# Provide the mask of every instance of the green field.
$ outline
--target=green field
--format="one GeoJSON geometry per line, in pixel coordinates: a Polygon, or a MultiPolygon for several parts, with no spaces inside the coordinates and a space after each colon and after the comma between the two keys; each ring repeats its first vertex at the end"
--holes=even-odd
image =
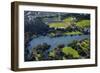
{"type": "Polygon", "coordinates": [[[70,23],[73,22],[73,18],[71,17],[67,17],[69,18],[65,18],[63,21],[66,23],[70,23]]]}
{"type": "Polygon", "coordinates": [[[71,22],[72,23],[76,24],[77,27],[82,28],[89,27],[90,25],[90,20],[84,20],[86,19],[78,21],[77,22],[72,19],[72,17],[67,17],[69,18],[66,18],[62,21],[64,22],[57,22],[51,23],[50,22],[49,27],[59,28],[63,27],[61,28],[65,28],[69,26],[70,24],[71,26],[71,22]]]}
{"type": "Polygon", "coordinates": [[[65,18],[62,22],[57,22],[51,23],[50,22],[49,27],[58,28],[65,28],[69,26],[72,21],[72,17],[67,17],[69,18],[65,18]]]}
{"type": "Polygon", "coordinates": [[[60,27],[65,28],[65,23],[61,22],[57,22],[49,24],[49,27],[53,28],[51,27],[58,28],[62,28],[60,27]]]}
{"type": "Polygon", "coordinates": [[[77,22],[76,25],[77,26],[81,28],[89,27],[90,25],[90,20],[81,20],[77,22]]]}
{"type": "Polygon", "coordinates": [[[73,58],[79,58],[79,56],[78,52],[70,47],[64,47],[63,49],[62,47],[62,52],[67,55],[72,55],[73,58]]]}

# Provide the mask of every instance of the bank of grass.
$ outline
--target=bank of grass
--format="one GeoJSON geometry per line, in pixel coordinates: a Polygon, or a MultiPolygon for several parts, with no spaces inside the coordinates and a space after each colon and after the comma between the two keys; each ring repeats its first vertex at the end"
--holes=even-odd
{"type": "Polygon", "coordinates": [[[49,26],[51,28],[62,28],[60,27],[65,28],[65,24],[62,22],[57,22],[53,23],[50,23],[49,26]]]}
{"type": "Polygon", "coordinates": [[[63,49],[62,47],[62,52],[67,55],[72,55],[73,58],[79,58],[80,55],[79,55],[77,51],[70,47],[64,47],[63,49]]]}
{"type": "MultiPolygon", "coordinates": [[[[74,31],[70,32],[62,32],[61,35],[64,36],[64,35],[66,36],[69,35],[67,36],[72,35],[82,35],[83,33],[79,31],[74,31]]],[[[48,34],[52,37],[56,36],[56,33],[52,32],[48,34]]]]}
{"type": "Polygon", "coordinates": [[[73,31],[71,32],[65,32],[62,34],[67,35],[81,35],[83,33],[79,31],[73,31]]]}

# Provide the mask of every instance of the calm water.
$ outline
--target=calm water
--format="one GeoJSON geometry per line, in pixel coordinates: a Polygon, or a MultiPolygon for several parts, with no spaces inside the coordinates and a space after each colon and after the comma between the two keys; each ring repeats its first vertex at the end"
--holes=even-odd
{"type": "Polygon", "coordinates": [[[31,41],[30,42],[28,48],[28,49],[30,52],[31,53],[32,52],[32,48],[33,48],[40,44],[46,43],[50,45],[51,45],[51,46],[48,51],[49,51],[54,48],[61,44],[67,45],[73,41],[74,40],[83,40],[81,39],[89,38],[89,35],[77,35],[75,36],[68,36],[54,37],[52,38],[48,36],[40,36],[36,38],[35,38],[31,41]]]}

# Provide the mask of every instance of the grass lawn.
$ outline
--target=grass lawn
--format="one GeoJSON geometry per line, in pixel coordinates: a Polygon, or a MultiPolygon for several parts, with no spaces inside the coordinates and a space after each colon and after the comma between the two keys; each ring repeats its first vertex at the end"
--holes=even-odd
{"type": "Polygon", "coordinates": [[[79,58],[79,56],[78,52],[70,47],[64,47],[63,49],[62,47],[62,52],[66,54],[66,55],[70,54],[74,57],[72,58],[79,58]]]}

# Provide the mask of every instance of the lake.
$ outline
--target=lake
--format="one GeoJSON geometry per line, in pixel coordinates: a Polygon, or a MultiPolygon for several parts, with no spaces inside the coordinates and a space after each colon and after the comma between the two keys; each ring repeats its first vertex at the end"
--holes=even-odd
{"type": "Polygon", "coordinates": [[[32,51],[32,48],[34,48],[38,45],[40,44],[47,43],[48,45],[52,45],[51,46],[48,50],[49,51],[55,48],[59,45],[62,44],[66,45],[66,46],[74,40],[81,40],[86,38],[90,38],[90,36],[88,35],[75,35],[73,36],[66,36],[52,37],[52,38],[48,36],[40,36],[36,38],[34,38],[29,42],[29,46],[27,48],[29,51],[31,55],[32,51]]]}

